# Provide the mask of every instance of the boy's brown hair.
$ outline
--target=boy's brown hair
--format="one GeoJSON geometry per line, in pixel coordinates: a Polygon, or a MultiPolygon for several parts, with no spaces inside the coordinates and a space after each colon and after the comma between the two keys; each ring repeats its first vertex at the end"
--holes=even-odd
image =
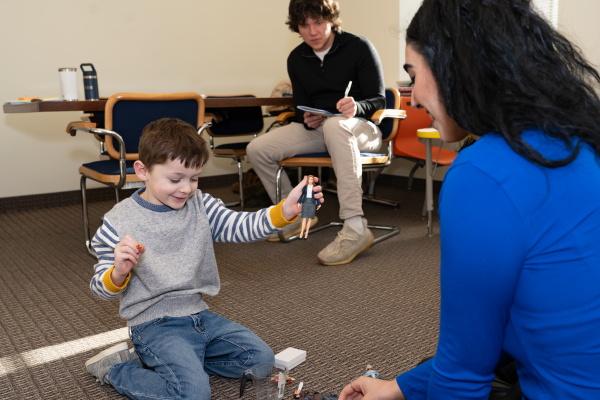
{"type": "Polygon", "coordinates": [[[186,168],[192,167],[196,169],[203,166],[209,158],[209,151],[206,141],[199,135],[194,127],[186,122],[176,118],[164,118],[150,123],[143,129],[139,144],[139,158],[149,172],[154,165],[161,164],[175,160],[180,160],[186,168]]]}
{"type": "Polygon", "coordinates": [[[291,0],[289,6],[289,12],[288,19],[286,23],[291,31],[299,34],[299,25],[303,25],[308,17],[316,20],[323,19],[332,23],[332,31],[337,33],[340,29],[342,22],[339,17],[340,13],[340,9],[337,2],[330,0],[291,0]]]}

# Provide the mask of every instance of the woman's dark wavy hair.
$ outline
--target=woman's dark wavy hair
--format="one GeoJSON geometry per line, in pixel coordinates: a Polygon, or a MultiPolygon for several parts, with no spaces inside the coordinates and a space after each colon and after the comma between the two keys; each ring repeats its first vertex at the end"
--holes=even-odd
{"type": "Polygon", "coordinates": [[[425,0],[407,29],[406,40],[426,60],[437,82],[441,99],[448,113],[460,126],[478,136],[495,131],[502,135],[514,151],[536,164],[548,167],[558,167],[568,164],[577,157],[581,142],[574,146],[572,138],[576,136],[591,146],[598,156],[600,152],[600,101],[592,85],[600,82],[600,76],[596,70],[583,56],[581,50],[559,33],[532,8],[531,0],[425,0]],[[570,157],[560,160],[550,160],[542,156],[522,139],[521,131],[537,127],[550,136],[564,141],[573,152],[570,157]]]}
{"type": "Polygon", "coordinates": [[[299,25],[304,24],[307,18],[318,19],[322,18],[327,21],[332,23],[332,32],[339,32],[342,22],[339,16],[340,14],[340,9],[337,2],[330,0],[291,0],[289,6],[289,12],[288,19],[286,23],[291,31],[299,34],[299,25]]]}

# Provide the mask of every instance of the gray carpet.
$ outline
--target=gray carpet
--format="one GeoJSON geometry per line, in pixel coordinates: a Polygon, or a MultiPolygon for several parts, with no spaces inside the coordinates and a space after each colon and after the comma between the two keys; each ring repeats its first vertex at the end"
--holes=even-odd
{"type": "MultiPolygon", "coordinates": [[[[211,310],[247,327],[268,343],[276,353],[288,347],[307,350],[307,360],[290,372],[296,383],[287,387],[285,399],[290,399],[300,380],[311,390],[339,393],[342,387],[361,374],[369,363],[387,380],[415,366],[419,360],[434,353],[438,335],[439,301],[439,229],[436,217],[433,238],[426,237],[426,223],[420,216],[424,192],[378,186],[378,196],[401,200],[400,209],[365,203],[364,210],[370,224],[394,225],[401,228],[400,234],[370,248],[348,265],[325,267],[316,262],[316,254],[335,237],[339,228],[330,228],[310,236],[308,240],[288,244],[263,242],[243,244],[215,244],[222,285],[221,293],[207,300],[211,310]]],[[[94,297],[89,288],[94,261],[87,253],[83,244],[81,208],[77,205],[26,211],[0,213],[0,399],[126,399],[108,385],[101,386],[85,371],[84,362],[103,349],[127,339],[124,321],[118,315],[118,301],[106,302],[94,297]]],[[[239,380],[211,377],[212,399],[235,399],[239,397],[239,380]]],[[[339,206],[334,195],[327,195],[327,201],[317,213],[321,223],[337,220],[339,206]]],[[[90,216],[93,233],[100,224],[102,215],[112,207],[112,201],[91,204],[90,216]]],[[[227,188],[209,190],[212,195],[231,201],[237,197],[227,188]]],[[[251,384],[242,399],[256,399],[251,384]]]]}

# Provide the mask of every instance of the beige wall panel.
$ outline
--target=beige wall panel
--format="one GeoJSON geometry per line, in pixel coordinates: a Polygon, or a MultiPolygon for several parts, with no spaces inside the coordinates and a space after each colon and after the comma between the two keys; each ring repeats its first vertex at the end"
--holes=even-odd
{"type": "MultiPolygon", "coordinates": [[[[0,35],[3,40],[0,70],[0,101],[14,100],[21,96],[61,96],[57,70],[61,67],[78,67],[79,98],[84,98],[80,64],[90,62],[96,67],[101,97],[120,92],[176,92],[193,91],[206,94],[254,93],[259,96],[268,96],[277,82],[287,77],[286,58],[290,51],[301,42],[298,35],[290,32],[285,24],[288,2],[284,0],[230,0],[226,1],[184,0],[169,2],[155,0],[103,1],[59,0],[55,1],[26,0],[0,3],[0,35]]],[[[78,189],[78,168],[81,164],[98,159],[97,145],[94,139],[80,134],[73,139],[64,132],[69,121],[80,120],[81,112],[34,114],[1,114],[0,127],[3,143],[0,147],[0,197],[6,197],[65,191],[78,189]]],[[[398,38],[387,29],[397,23],[398,7],[396,0],[380,0],[369,4],[359,0],[342,0],[341,4],[345,30],[369,37],[381,54],[388,85],[397,81],[398,61],[398,38]]],[[[204,176],[235,173],[236,169],[229,160],[211,158],[204,170],[204,176]]]]}

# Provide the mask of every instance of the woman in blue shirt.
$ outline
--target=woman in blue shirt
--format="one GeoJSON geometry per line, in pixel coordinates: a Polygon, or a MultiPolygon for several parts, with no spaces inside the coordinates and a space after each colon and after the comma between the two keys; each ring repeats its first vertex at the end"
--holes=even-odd
{"type": "Polygon", "coordinates": [[[470,135],[474,143],[461,152],[446,175],[440,196],[441,262],[441,295],[440,334],[435,357],[389,382],[360,377],[344,388],[340,400],[425,399],[488,399],[495,369],[508,359],[514,360],[524,399],[600,399],[600,101],[591,84],[600,84],[600,77],[575,46],[555,30],[534,10],[529,0],[425,0],[407,30],[406,69],[414,83],[412,106],[426,109],[444,142],[456,142],[470,135]]]}

